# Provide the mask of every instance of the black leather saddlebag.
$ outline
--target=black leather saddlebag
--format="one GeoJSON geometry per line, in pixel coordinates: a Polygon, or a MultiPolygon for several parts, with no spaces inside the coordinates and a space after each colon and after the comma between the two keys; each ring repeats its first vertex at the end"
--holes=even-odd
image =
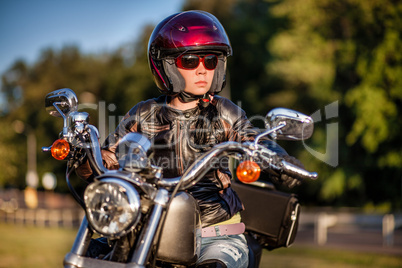
{"type": "Polygon", "coordinates": [[[237,181],[233,181],[232,186],[244,204],[245,210],[241,212],[242,221],[246,224],[246,231],[253,235],[264,247],[270,250],[281,247],[288,247],[294,242],[297,232],[300,210],[300,205],[296,195],[277,191],[271,188],[263,188],[248,184],[244,184],[237,181]]]}

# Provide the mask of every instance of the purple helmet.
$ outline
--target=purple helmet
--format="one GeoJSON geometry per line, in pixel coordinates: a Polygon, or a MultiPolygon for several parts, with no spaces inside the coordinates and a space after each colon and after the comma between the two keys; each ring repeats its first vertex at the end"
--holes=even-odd
{"type": "Polygon", "coordinates": [[[156,26],[150,38],[148,45],[148,53],[149,65],[156,84],[163,94],[174,95],[183,91],[185,87],[185,82],[174,63],[174,59],[181,54],[190,51],[196,53],[217,53],[220,57],[209,93],[217,93],[221,91],[225,85],[226,67],[226,57],[232,55],[232,50],[229,39],[223,27],[216,17],[209,13],[204,11],[186,11],[169,16],[156,26]]]}

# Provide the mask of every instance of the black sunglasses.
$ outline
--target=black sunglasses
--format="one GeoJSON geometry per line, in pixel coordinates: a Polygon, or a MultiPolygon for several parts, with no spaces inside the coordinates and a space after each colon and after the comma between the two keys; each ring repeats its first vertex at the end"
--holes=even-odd
{"type": "Polygon", "coordinates": [[[218,56],[214,54],[208,54],[204,56],[200,56],[195,54],[183,54],[176,58],[176,66],[179,68],[190,70],[196,69],[199,66],[200,62],[203,62],[205,69],[209,70],[213,70],[217,67],[218,61],[218,56]]]}

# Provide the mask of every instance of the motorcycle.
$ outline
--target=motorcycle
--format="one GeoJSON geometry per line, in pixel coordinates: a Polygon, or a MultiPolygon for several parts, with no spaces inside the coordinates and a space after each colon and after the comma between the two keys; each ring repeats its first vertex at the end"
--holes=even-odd
{"type": "Polygon", "coordinates": [[[64,126],[59,138],[49,147],[42,147],[43,152],[50,152],[55,159],[67,161],[66,180],[72,194],[85,213],[71,250],[64,258],[64,268],[91,267],[193,267],[200,252],[202,232],[199,209],[196,200],[185,190],[197,183],[222,157],[231,157],[240,163],[236,171],[237,179],[231,184],[247,208],[242,213],[242,220],[246,226],[245,233],[249,247],[249,267],[258,267],[263,248],[271,249],[290,246],[296,237],[300,205],[295,195],[277,191],[271,183],[258,180],[261,170],[256,161],[268,165],[270,170],[277,173],[284,173],[298,179],[317,179],[317,173],[307,171],[283,160],[274,152],[261,145],[259,141],[268,135],[275,139],[290,140],[301,140],[311,137],[313,130],[313,120],[309,117],[293,110],[278,108],[268,113],[266,117],[266,131],[258,135],[253,142],[242,143],[230,141],[216,145],[192,163],[182,176],[175,178],[163,178],[163,168],[151,164],[152,144],[146,137],[138,133],[128,133],[120,143],[119,170],[108,170],[103,166],[98,129],[90,124],[88,113],[78,111],[78,101],[75,93],[70,89],[60,89],[47,94],[45,101],[46,109],[50,115],[63,118],[64,126]],[[71,173],[85,160],[89,161],[95,176],[94,181],[87,185],[83,194],[79,195],[70,182],[71,173]],[[265,209],[261,209],[261,204],[274,204],[265,209]],[[99,252],[99,243],[108,250],[99,252]]]}

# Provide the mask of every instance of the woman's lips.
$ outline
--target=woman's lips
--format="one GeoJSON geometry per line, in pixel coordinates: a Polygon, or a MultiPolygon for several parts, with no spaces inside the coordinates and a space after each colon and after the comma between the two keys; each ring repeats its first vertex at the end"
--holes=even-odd
{"type": "Polygon", "coordinates": [[[199,81],[195,83],[197,86],[201,87],[205,87],[207,84],[207,82],[205,81],[199,81]]]}

